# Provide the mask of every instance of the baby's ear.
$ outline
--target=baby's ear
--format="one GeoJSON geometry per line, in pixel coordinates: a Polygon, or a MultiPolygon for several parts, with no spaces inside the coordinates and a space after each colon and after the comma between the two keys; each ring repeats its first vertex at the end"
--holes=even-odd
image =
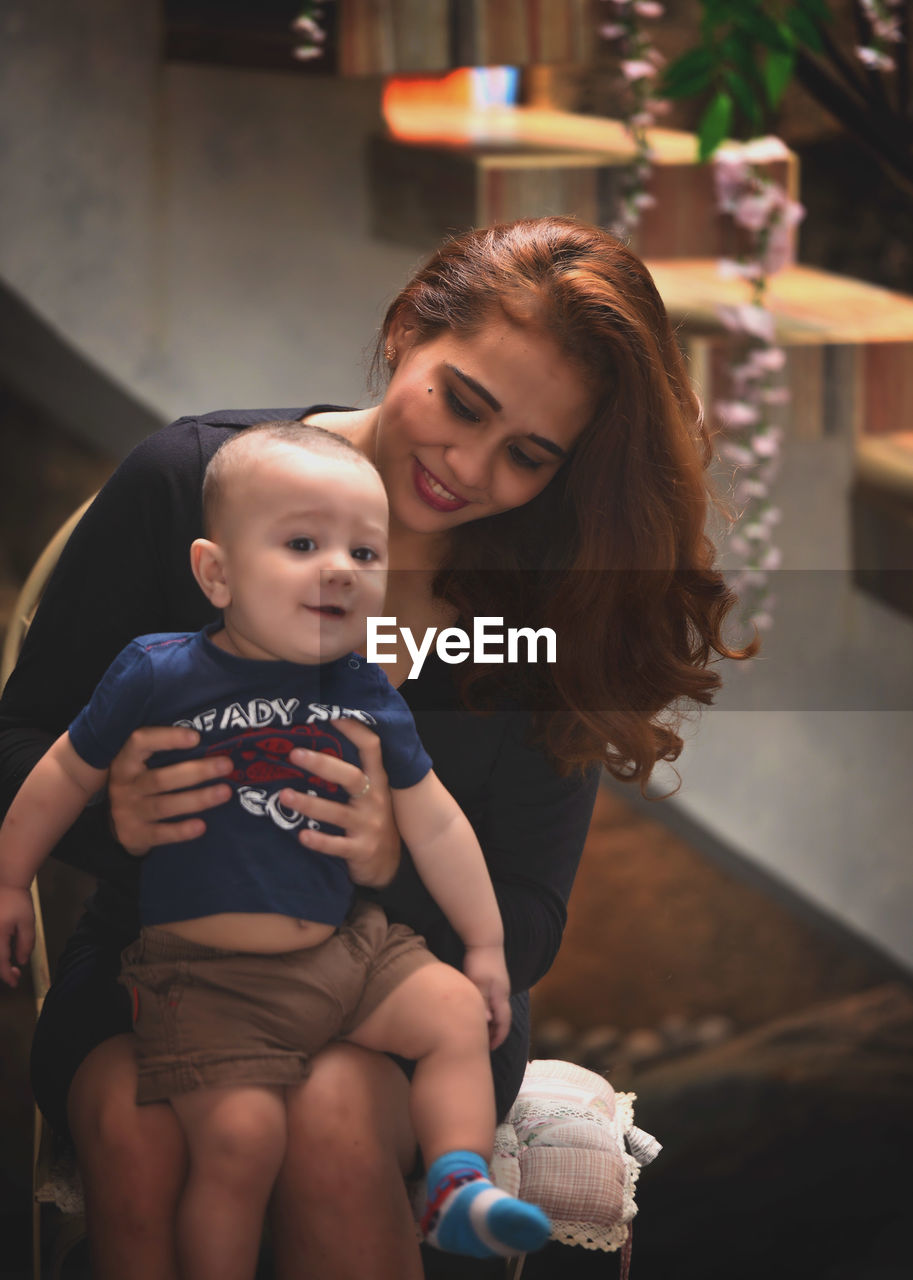
{"type": "Polygon", "coordinates": [[[231,602],[231,594],[226,575],[225,554],[222,548],[216,543],[201,537],[192,543],[190,551],[191,567],[196,581],[212,605],[218,609],[225,609],[231,602]]]}

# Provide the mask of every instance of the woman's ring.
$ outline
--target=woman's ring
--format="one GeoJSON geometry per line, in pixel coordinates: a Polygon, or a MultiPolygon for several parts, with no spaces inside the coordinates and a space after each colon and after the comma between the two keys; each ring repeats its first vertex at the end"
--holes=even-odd
{"type": "Polygon", "coordinates": [[[355,793],[350,797],[353,799],[363,798],[371,789],[371,782],[367,775],[364,775],[365,779],[364,786],[359,792],[355,793]]]}

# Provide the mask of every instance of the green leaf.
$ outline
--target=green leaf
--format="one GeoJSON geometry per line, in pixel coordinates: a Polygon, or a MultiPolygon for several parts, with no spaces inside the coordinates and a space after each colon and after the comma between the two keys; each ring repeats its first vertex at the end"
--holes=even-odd
{"type": "Polygon", "coordinates": [[[699,160],[704,161],[710,158],[719,145],[725,140],[729,133],[733,111],[733,100],[728,92],[721,90],[715,94],[701,118],[698,128],[699,160]]]}
{"type": "Polygon", "coordinates": [[[712,50],[704,46],[699,46],[689,50],[671,63],[666,69],[662,78],[663,91],[665,95],[675,98],[693,96],[701,93],[709,86],[715,65],[715,58],[712,50]]]}
{"type": "Polygon", "coordinates": [[[718,26],[730,20],[732,7],[730,0],[702,0],[703,23],[712,26],[718,26]]]}
{"type": "Polygon", "coordinates": [[[797,41],[813,51],[820,52],[823,46],[816,20],[800,9],[794,9],[789,14],[787,20],[797,41]]]}
{"type": "Polygon", "coordinates": [[[736,106],[749,123],[753,132],[759,131],[763,123],[763,113],[760,104],[751,84],[734,69],[729,68],[725,74],[725,81],[736,106]]]}
{"type": "Polygon", "coordinates": [[[792,77],[795,64],[795,58],[793,54],[770,51],[763,64],[763,77],[768,101],[772,109],[777,107],[789,82],[792,77]]]}
{"type": "Polygon", "coordinates": [[[782,51],[791,47],[791,40],[788,30],[759,8],[746,7],[739,10],[735,23],[736,29],[745,33],[741,38],[755,41],[770,49],[778,49],[782,51]]]}
{"type": "Polygon", "coordinates": [[[808,14],[812,20],[825,24],[833,21],[833,15],[826,0],[797,0],[796,11],[808,14]]]}

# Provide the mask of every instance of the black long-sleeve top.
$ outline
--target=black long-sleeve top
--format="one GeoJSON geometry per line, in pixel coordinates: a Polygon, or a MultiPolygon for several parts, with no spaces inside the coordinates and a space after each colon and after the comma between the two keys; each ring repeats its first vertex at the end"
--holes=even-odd
{"type": "MultiPolygon", "coordinates": [[[[323,406],[306,408],[220,412],[180,419],[139,444],[108,481],[65,547],[0,703],[0,809],[4,813],[29,769],[84,705],[107,666],[131,637],[152,632],[197,630],[213,619],[213,611],[191,576],[189,544],[202,534],[201,486],[205,465],[228,432],[266,420],[301,418],[323,406]]],[[[451,668],[429,656],[419,677],[400,686],[439,776],[468,816],[484,851],[504,921],[506,954],[514,992],[523,993],[545,973],[556,956],[566,918],[566,906],[594,804],[598,772],[560,779],[543,751],[528,744],[529,713],[513,708],[478,717],[461,707],[451,668]]],[[[104,803],[88,808],[59,845],[55,855],[99,878],[90,909],[127,930],[135,927],[139,864],[115,841],[104,803]]],[[[458,966],[463,952],[459,940],[425,889],[406,850],[393,884],[375,894],[392,920],[405,922],[424,936],[437,956],[458,966]]],[[[525,1005],[518,1003],[516,1029],[495,1060],[500,1095],[519,1084],[525,1047],[525,1005]]]]}

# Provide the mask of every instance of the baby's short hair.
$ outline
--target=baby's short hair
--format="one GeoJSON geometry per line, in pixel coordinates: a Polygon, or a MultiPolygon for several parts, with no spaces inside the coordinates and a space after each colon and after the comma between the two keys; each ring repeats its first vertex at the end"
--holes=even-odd
{"type": "Polygon", "coordinates": [[[270,441],[300,447],[313,453],[340,457],[353,463],[363,465],[375,470],[373,463],[354,445],[343,437],[316,425],[294,420],[277,420],[257,424],[232,434],[217,449],[209,461],[204,474],[202,493],[203,527],[205,536],[212,537],[220,507],[224,499],[228,480],[234,467],[261,442],[270,441]]]}

